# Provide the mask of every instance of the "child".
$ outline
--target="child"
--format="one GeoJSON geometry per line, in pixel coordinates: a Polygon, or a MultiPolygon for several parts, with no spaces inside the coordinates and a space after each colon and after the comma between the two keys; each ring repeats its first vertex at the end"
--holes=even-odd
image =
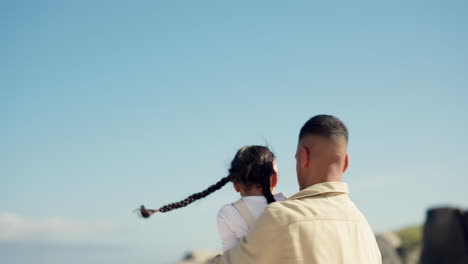
{"type": "Polygon", "coordinates": [[[224,186],[227,182],[233,182],[234,188],[240,194],[242,198],[234,203],[223,206],[218,214],[218,229],[222,242],[224,251],[225,251],[235,246],[241,238],[248,234],[252,225],[261,214],[268,204],[277,201],[287,199],[281,193],[274,195],[272,193],[278,182],[278,176],[275,157],[273,153],[266,147],[260,146],[245,146],[238,151],[231,163],[228,176],[221,179],[221,180],[204,191],[192,195],[180,202],[172,203],[155,210],[147,209],[142,205],[140,209],[140,215],[146,218],[157,212],[165,212],[185,206],[208,195],[224,186]]]}

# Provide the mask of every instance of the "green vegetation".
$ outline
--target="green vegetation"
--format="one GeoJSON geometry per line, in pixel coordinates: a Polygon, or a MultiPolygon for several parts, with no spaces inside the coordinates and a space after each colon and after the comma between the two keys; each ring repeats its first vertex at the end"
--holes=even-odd
{"type": "Polygon", "coordinates": [[[404,263],[417,263],[422,245],[423,228],[420,224],[416,226],[412,226],[396,231],[396,234],[400,237],[402,244],[400,250],[399,248],[399,253],[404,263]]]}
{"type": "Polygon", "coordinates": [[[401,239],[402,241],[402,246],[405,250],[409,251],[422,244],[422,235],[423,233],[422,226],[418,225],[417,226],[413,226],[401,229],[396,232],[401,239]]]}

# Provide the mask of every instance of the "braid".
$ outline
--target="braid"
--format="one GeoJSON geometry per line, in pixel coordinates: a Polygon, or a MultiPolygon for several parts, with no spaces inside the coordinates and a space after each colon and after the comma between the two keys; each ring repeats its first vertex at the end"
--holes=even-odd
{"type": "Polygon", "coordinates": [[[146,218],[150,217],[152,213],[159,212],[164,213],[172,210],[187,206],[189,204],[197,200],[205,197],[214,192],[218,190],[231,180],[231,175],[230,175],[223,178],[215,184],[210,186],[206,190],[194,194],[181,201],[169,204],[166,205],[156,210],[147,209],[142,205],[139,210],[140,216],[146,218]]]}
{"type": "Polygon", "coordinates": [[[224,186],[224,185],[230,181],[230,176],[228,176],[223,178],[219,181],[216,184],[212,185],[202,192],[196,193],[179,202],[172,203],[164,206],[158,209],[158,211],[163,213],[171,210],[176,209],[187,206],[189,204],[197,200],[205,197],[224,186]]]}
{"type": "MultiPolygon", "coordinates": [[[[264,195],[266,199],[268,204],[272,203],[276,201],[271,192],[270,185],[270,177],[262,177],[262,189],[263,195],[264,195]]],[[[272,174],[267,174],[270,175],[272,174]]]]}
{"type": "Polygon", "coordinates": [[[276,201],[270,190],[271,184],[271,176],[277,172],[274,166],[275,158],[274,154],[266,147],[260,146],[246,146],[239,149],[231,163],[231,166],[229,170],[229,175],[223,178],[215,184],[203,191],[194,194],[181,201],[165,205],[158,209],[146,209],[143,205],[137,210],[141,217],[146,218],[157,212],[163,213],[186,206],[197,200],[205,197],[218,190],[230,181],[241,183],[249,188],[253,185],[262,188],[262,192],[268,203],[269,204],[276,201]]]}

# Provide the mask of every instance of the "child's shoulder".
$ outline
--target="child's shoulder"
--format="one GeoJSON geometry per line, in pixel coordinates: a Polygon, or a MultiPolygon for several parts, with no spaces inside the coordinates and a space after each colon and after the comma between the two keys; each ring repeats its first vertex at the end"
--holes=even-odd
{"type": "Polygon", "coordinates": [[[274,197],[276,201],[283,201],[287,199],[287,198],[284,194],[280,192],[281,193],[278,193],[274,194],[274,197]]]}
{"type": "Polygon", "coordinates": [[[229,219],[233,217],[238,215],[237,211],[233,205],[233,203],[242,200],[240,199],[236,201],[231,203],[226,204],[221,207],[218,212],[218,218],[224,218],[229,219]]]}

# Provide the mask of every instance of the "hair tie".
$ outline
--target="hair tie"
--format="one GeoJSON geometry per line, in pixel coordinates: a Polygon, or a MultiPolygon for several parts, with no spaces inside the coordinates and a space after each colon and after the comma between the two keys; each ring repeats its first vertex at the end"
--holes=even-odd
{"type": "Polygon", "coordinates": [[[142,204],[140,208],[141,209],[137,209],[140,216],[140,217],[144,218],[148,218],[153,214],[157,212],[159,212],[159,210],[155,209],[146,209],[142,204]]]}

